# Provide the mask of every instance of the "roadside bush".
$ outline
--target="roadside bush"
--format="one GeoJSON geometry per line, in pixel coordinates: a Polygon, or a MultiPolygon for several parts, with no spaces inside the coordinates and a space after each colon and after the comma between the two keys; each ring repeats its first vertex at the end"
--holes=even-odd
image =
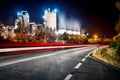
{"type": "Polygon", "coordinates": [[[106,56],[107,48],[105,48],[101,49],[101,52],[100,52],[103,57],[106,56]]]}
{"type": "Polygon", "coordinates": [[[113,48],[116,49],[117,45],[119,44],[115,42],[111,42],[109,46],[109,48],[113,48]]]}
{"type": "Polygon", "coordinates": [[[120,43],[117,43],[116,48],[118,50],[120,50],[120,43]]]}
{"type": "Polygon", "coordinates": [[[116,52],[120,58],[120,43],[118,43],[116,47],[116,52]]]}
{"type": "Polygon", "coordinates": [[[120,43],[120,32],[119,34],[113,37],[113,40],[118,43],[120,43]]]}
{"type": "Polygon", "coordinates": [[[109,48],[112,48],[116,50],[116,51],[113,55],[113,53],[110,55],[108,57],[119,62],[120,62],[120,43],[116,42],[112,42],[109,46],[109,48]]]}

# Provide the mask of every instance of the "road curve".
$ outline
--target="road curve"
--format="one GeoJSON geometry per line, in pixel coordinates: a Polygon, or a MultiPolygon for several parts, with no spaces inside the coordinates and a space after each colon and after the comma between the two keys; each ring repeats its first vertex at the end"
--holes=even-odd
{"type": "Polygon", "coordinates": [[[18,55],[14,55],[5,57],[6,56],[0,57],[0,80],[64,80],[69,73],[73,70],[77,63],[78,63],[87,55],[93,50],[97,48],[95,46],[89,47],[76,48],[61,50],[45,52],[41,53],[37,52],[29,54],[18,55]]]}

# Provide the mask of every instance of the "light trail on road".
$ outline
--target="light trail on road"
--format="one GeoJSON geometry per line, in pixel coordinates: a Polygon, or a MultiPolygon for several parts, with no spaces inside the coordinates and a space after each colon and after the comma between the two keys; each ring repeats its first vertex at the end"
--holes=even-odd
{"type": "MultiPolygon", "coordinates": [[[[46,55],[35,56],[22,59],[18,59],[18,60],[11,61],[0,63],[0,67],[7,66],[8,65],[15,64],[21,62],[27,61],[35,59],[42,58],[50,56],[57,55],[63,53],[67,53],[67,52],[79,50],[84,49],[88,49],[90,47],[85,47],[81,48],[78,48],[67,50],[62,51],[55,53],[46,54],[46,55]]],[[[18,50],[19,50],[19,49],[18,48],[18,50]]]]}
{"type": "Polygon", "coordinates": [[[58,48],[73,48],[80,47],[93,46],[91,45],[74,45],[72,46],[54,46],[42,47],[29,47],[17,48],[8,48],[0,49],[0,52],[5,52],[18,51],[27,50],[31,50],[42,49],[40,50],[45,49],[50,49],[55,48],[53,49],[58,48]]]}

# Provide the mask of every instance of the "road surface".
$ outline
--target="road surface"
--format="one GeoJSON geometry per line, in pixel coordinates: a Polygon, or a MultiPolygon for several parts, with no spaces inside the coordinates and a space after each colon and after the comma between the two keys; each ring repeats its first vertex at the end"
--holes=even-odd
{"type": "Polygon", "coordinates": [[[4,56],[0,57],[0,80],[105,80],[110,79],[105,77],[105,75],[107,75],[107,71],[109,74],[108,75],[109,76],[113,75],[114,76],[111,80],[120,80],[120,78],[118,79],[119,71],[114,71],[114,69],[112,69],[100,63],[95,61],[90,58],[89,57],[90,52],[97,48],[98,47],[92,46],[88,46],[90,47],[84,47],[68,49],[60,50],[45,52],[33,52],[28,54],[14,55],[8,56],[4,56]],[[112,72],[113,70],[113,73],[109,73],[109,72],[112,72]],[[96,72],[98,76],[94,76],[96,75],[96,72]],[[68,76],[71,74],[73,76],[68,76]],[[104,73],[105,71],[106,73],[104,73]],[[95,68],[97,69],[94,69],[95,68]],[[102,78],[99,78],[100,77],[102,78]],[[114,78],[115,77],[117,78],[114,78]]]}

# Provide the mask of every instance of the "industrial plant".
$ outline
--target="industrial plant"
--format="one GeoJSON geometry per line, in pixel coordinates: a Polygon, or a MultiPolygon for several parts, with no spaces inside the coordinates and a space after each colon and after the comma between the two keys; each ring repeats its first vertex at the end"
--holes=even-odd
{"type": "Polygon", "coordinates": [[[39,42],[37,43],[44,42],[57,42],[57,41],[66,39],[65,37],[67,37],[64,35],[68,34],[67,39],[72,40],[73,42],[76,38],[80,39],[79,42],[80,44],[82,39],[80,38],[85,38],[86,40],[85,34],[84,36],[84,32],[81,28],[80,30],[80,25],[77,23],[73,21],[69,21],[69,23],[67,21],[65,21],[64,17],[60,16],[58,16],[58,14],[60,15],[60,13],[57,12],[57,9],[51,10],[49,7],[48,9],[44,11],[43,20],[45,21],[41,24],[39,24],[35,22],[30,22],[30,18],[28,17],[30,17],[28,11],[21,11],[17,13],[17,18],[15,20],[14,26],[6,26],[5,28],[4,24],[1,23],[0,26],[0,39],[4,41],[4,40],[8,40],[14,42],[24,43],[28,43],[31,42],[29,43],[39,42]],[[69,26],[68,28],[68,23],[69,25],[69,26]]]}

